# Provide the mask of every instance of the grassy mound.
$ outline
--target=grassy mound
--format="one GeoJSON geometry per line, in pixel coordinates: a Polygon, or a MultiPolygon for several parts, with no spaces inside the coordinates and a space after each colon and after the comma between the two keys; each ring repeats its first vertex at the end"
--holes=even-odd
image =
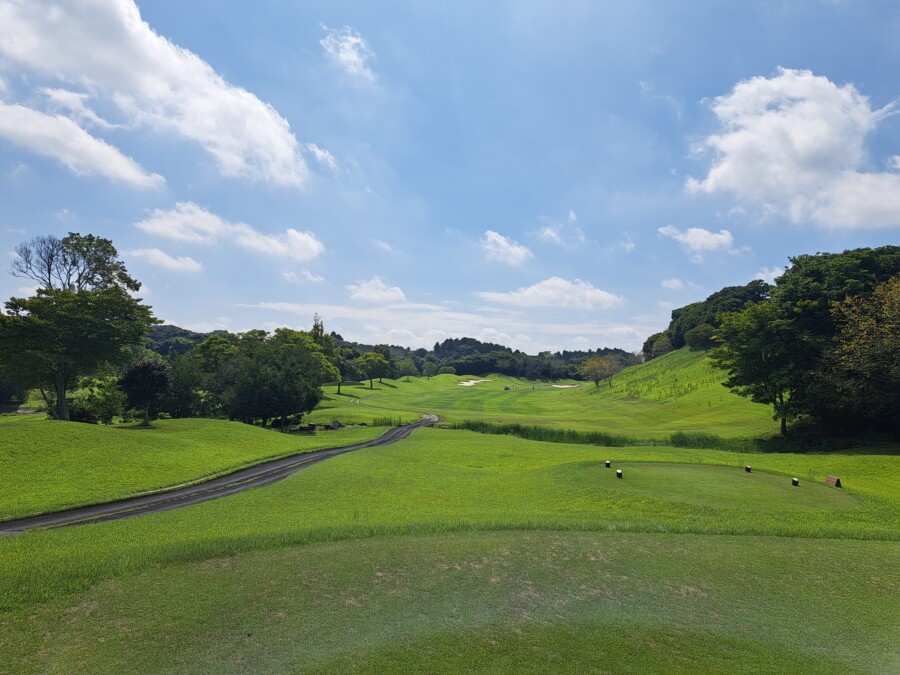
{"type": "Polygon", "coordinates": [[[730,438],[773,435],[778,431],[768,408],[736,396],[721,386],[722,374],[711,366],[705,354],[684,349],[646,363],[626,369],[598,388],[591,382],[535,382],[496,375],[471,386],[459,385],[476,377],[442,375],[430,379],[386,380],[370,389],[368,383],[342,387],[340,396],[334,387],[326,388],[327,397],[311,416],[313,421],[326,422],[335,419],[370,423],[377,417],[400,417],[410,421],[424,412],[439,414],[450,423],[473,420],[547,426],[589,431],[601,431],[641,439],[662,438],[674,433],[697,432],[730,438]],[[569,389],[553,385],[577,385],[569,389]]]}
{"type": "Polygon", "coordinates": [[[53,422],[42,416],[6,416],[0,428],[0,520],[4,520],[87,504],[112,500],[207,478],[268,459],[293,453],[348,444],[373,438],[384,430],[374,428],[351,428],[305,435],[285,435],[233,422],[199,419],[158,421],[150,428],[130,426],[104,426],[53,422]]]}
{"type": "Polygon", "coordinates": [[[14,664],[20,668],[61,672],[487,672],[861,672],[888,672],[897,666],[890,623],[897,611],[885,589],[893,583],[890,565],[900,564],[898,546],[881,542],[845,542],[837,549],[822,541],[756,537],[707,537],[569,532],[505,532],[393,537],[295,547],[178,565],[95,586],[81,596],[47,606],[33,618],[27,630],[39,649],[14,664]],[[837,589],[838,602],[823,589],[837,589]]]}

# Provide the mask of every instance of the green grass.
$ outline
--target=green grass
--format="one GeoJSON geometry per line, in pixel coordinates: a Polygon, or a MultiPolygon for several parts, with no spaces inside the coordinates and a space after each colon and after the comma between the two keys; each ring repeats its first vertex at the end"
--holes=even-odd
{"type": "Polygon", "coordinates": [[[722,374],[711,366],[705,354],[684,349],[622,371],[598,388],[591,382],[535,382],[495,375],[484,378],[444,375],[431,378],[375,382],[372,390],[367,383],[342,387],[340,396],[334,387],[326,387],[327,397],[310,416],[311,421],[328,422],[336,420],[371,423],[375,418],[400,416],[406,419],[416,418],[424,411],[440,415],[449,423],[473,420],[569,428],[581,431],[601,431],[637,439],[660,439],[677,432],[698,432],[728,438],[771,436],[779,432],[768,408],[737,396],[721,386],[722,374]],[[470,379],[490,380],[466,388],[457,384],[470,379]],[[579,385],[573,388],[559,388],[554,385],[579,385]]]}
{"type": "Polygon", "coordinates": [[[37,649],[12,667],[64,673],[179,672],[553,672],[889,672],[898,666],[894,644],[897,609],[888,590],[897,591],[898,545],[879,542],[845,542],[837,549],[828,541],[754,537],[736,538],[570,532],[503,532],[394,537],[293,547],[182,564],[98,584],[80,596],[43,606],[30,617],[27,629],[37,649]]]}
{"type": "Polygon", "coordinates": [[[268,459],[297,452],[349,444],[373,438],[385,430],[369,427],[350,427],[338,430],[289,435],[232,422],[196,419],[158,421],[149,428],[132,426],[104,426],[54,422],[41,415],[3,416],[0,421],[0,521],[86,504],[107,501],[201,480],[268,459]]]}
{"type": "Polygon", "coordinates": [[[891,641],[898,630],[900,461],[896,456],[856,454],[742,454],[657,447],[602,448],[545,443],[459,431],[421,429],[404,443],[340,456],[270,486],[183,509],[127,520],[0,538],[0,671],[30,672],[184,670],[192,658],[200,671],[342,669],[371,672],[394,669],[552,670],[564,663],[579,671],[628,660],[635,672],[661,669],[763,671],[793,670],[882,672],[897,664],[891,641]],[[841,491],[821,484],[825,474],[838,474],[847,487],[841,491]],[[626,474],[622,481],[601,464],[608,458],[626,474]],[[789,486],[793,475],[801,477],[800,488],[789,486]]]}

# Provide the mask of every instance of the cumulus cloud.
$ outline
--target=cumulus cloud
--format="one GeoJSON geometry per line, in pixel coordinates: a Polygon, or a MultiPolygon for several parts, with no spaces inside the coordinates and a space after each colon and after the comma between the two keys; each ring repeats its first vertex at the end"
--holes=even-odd
{"type": "Polygon", "coordinates": [[[302,260],[308,260],[316,257],[324,251],[324,246],[313,233],[289,229],[279,234],[265,234],[244,223],[232,223],[191,202],[178,202],[173,210],[156,209],[148,219],[135,223],[136,227],[149,234],[183,242],[209,244],[225,239],[245,248],[266,254],[302,260]]]}
{"type": "Polygon", "coordinates": [[[15,144],[42,155],[56,159],[77,175],[99,175],[114,181],[130,184],[139,187],[159,187],[165,182],[162,176],[147,172],[136,162],[111,145],[91,135],[69,118],[61,115],[51,115],[17,104],[0,103],[0,136],[15,144]]]}
{"type": "Polygon", "coordinates": [[[863,170],[867,160],[865,141],[883,119],[896,112],[896,101],[881,109],[873,109],[868,99],[851,84],[840,86],[823,77],[804,70],[781,69],[772,78],[758,77],[739,82],[729,94],[715,98],[711,106],[721,125],[720,131],[706,138],[701,149],[712,152],[713,160],[705,178],[687,180],[686,187],[689,192],[700,193],[731,192],[741,199],[757,203],[768,209],[785,215],[795,222],[811,222],[834,228],[900,227],[900,175],[889,172],[867,172],[863,170]]]}
{"type": "Polygon", "coordinates": [[[772,268],[764,267],[755,275],[754,279],[758,279],[766,282],[770,284],[774,284],[776,278],[780,277],[785,272],[785,268],[778,266],[772,268]]]}
{"type": "Polygon", "coordinates": [[[349,74],[372,82],[376,77],[367,62],[374,55],[365,39],[361,36],[359,32],[348,26],[340,30],[331,29],[323,24],[322,27],[326,34],[320,42],[328,58],[349,74]]]}
{"type": "Polygon", "coordinates": [[[480,242],[482,250],[491,258],[511,266],[518,266],[534,256],[527,247],[516,242],[492,230],[487,230],[484,234],[480,242]]]}
{"type": "Polygon", "coordinates": [[[683,281],[677,278],[673,278],[669,279],[666,279],[661,282],[661,287],[672,290],[681,290],[685,288],[685,285],[683,281]]]}
{"type": "Polygon", "coordinates": [[[188,257],[180,257],[176,258],[157,248],[147,248],[127,251],[124,253],[128,256],[145,260],[152,265],[176,271],[191,272],[198,272],[202,270],[201,264],[192,258],[188,257]]]}
{"type": "MultiPolygon", "coordinates": [[[[36,2],[0,2],[0,53],[27,72],[81,85],[91,95],[101,96],[115,105],[129,120],[129,125],[145,125],[160,133],[172,132],[200,144],[213,156],[222,174],[232,177],[248,177],[283,185],[301,186],[308,172],[288,122],[267,104],[245,89],[227,83],[205,60],[159,35],[142,19],[134,0],[93,1],[84,3],[55,3],[52,7],[36,2]]],[[[71,91],[65,97],[77,107],[71,91]]],[[[74,108],[75,117],[86,114],[74,108]]]]}
{"type": "Polygon", "coordinates": [[[590,283],[577,279],[570,281],[557,277],[553,277],[526,287],[522,287],[510,292],[479,292],[475,294],[483,300],[522,307],[557,307],[581,309],[608,309],[624,303],[623,297],[596,288],[590,283]]]}
{"type": "Polygon", "coordinates": [[[346,286],[349,291],[352,299],[366,302],[377,303],[390,303],[405,302],[406,298],[404,293],[400,288],[395,286],[391,287],[384,283],[381,278],[377,276],[373,276],[369,281],[362,281],[346,286]]]}
{"type": "Polygon", "coordinates": [[[722,251],[732,253],[739,252],[734,247],[734,238],[730,231],[723,229],[717,233],[701,228],[689,228],[683,232],[673,226],[658,227],[658,232],[664,236],[671,238],[680,243],[684,249],[692,255],[692,259],[696,262],[702,261],[702,253],[707,252],[722,251]]]}

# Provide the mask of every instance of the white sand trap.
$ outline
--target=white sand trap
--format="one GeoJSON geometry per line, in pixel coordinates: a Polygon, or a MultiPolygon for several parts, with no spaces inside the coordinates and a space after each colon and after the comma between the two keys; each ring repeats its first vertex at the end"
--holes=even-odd
{"type": "Polygon", "coordinates": [[[575,388],[579,386],[578,384],[566,385],[553,384],[552,387],[559,388],[575,388]]]}
{"type": "Polygon", "coordinates": [[[488,382],[491,380],[482,379],[478,380],[469,380],[457,383],[458,385],[467,387],[476,385],[476,384],[484,382],[488,382]]]}

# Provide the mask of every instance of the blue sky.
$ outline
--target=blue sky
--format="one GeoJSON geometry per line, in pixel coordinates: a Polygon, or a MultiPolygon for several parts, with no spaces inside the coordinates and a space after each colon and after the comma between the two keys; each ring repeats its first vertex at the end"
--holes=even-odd
{"type": "MultiPolygon", "coordinates": [[[[668,322],[670,311],[726,286],[777,274],[793,255],[895,243],[900,235],[900,4],[874,1],[664,2],[325,3],[260,0],[256,3],[0,0],[0,247],[5,252],[36,234],[94,233],[112,239],[158,317],[193,330],[308,327],[315,312],[347,339],[426,347],[447,337],[473,336],[533,352],[613,346],[634,349],[668,322]]],[[[29,281],[1,275],[0,297],[28,294],[29,281]]]]}

